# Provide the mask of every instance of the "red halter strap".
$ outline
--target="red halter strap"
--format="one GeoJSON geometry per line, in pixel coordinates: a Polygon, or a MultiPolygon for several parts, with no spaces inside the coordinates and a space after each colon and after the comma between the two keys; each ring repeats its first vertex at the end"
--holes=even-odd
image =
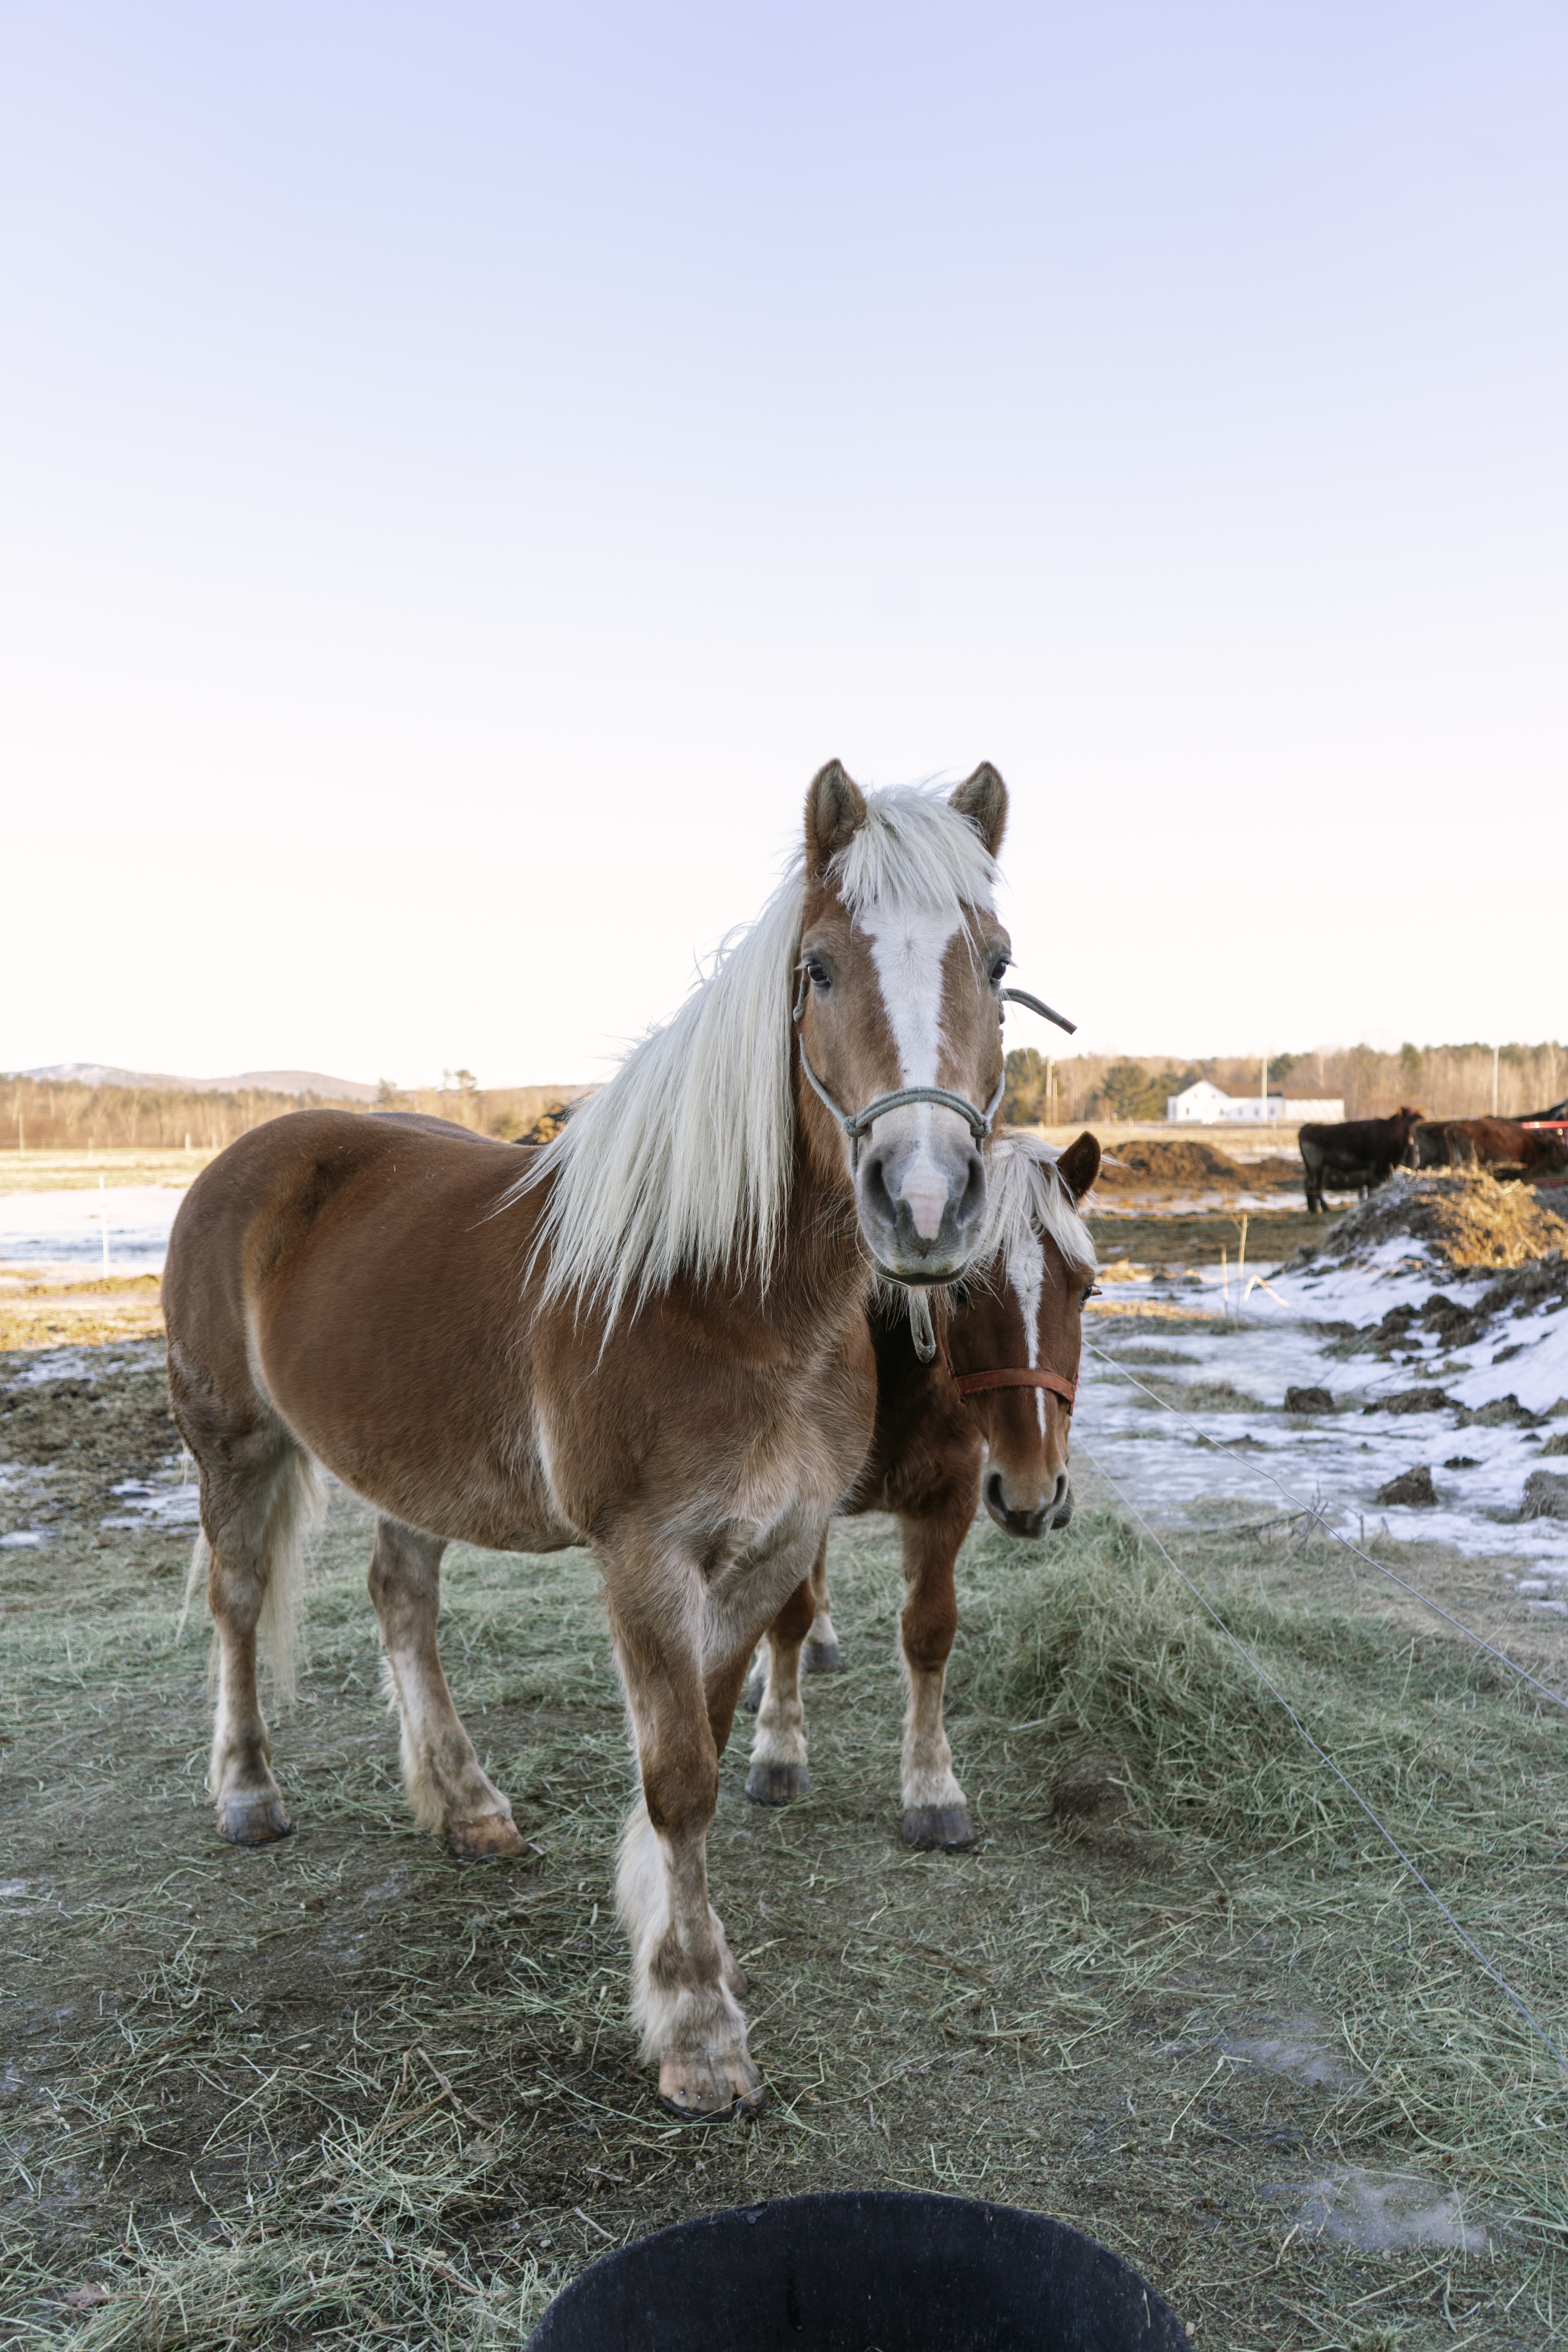
{"type": "Polygon", "coordinates": [[[952,1373],[954,1384],[961,1397],[1007,1388],[1030,1387],[1047,1391],[1065,1400],[1070,1412],[1076,1400],[1076,1384],[1053,1372],[1037,1370],[1001,1368],[962,1374],[952,1373]]]}

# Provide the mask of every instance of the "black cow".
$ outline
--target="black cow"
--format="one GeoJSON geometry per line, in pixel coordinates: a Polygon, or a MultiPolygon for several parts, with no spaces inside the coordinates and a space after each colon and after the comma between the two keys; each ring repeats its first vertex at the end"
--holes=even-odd
{"type": "Polygon", "coordinates": [[[1299,1146],[1304,1164],[1307,1210],[1315,1213],[1322,1213],[1324,1188],[1367,1191],[1381,1183],[1405,1157],[1413,1131],[1425,1115],[1418,1109],[1403,1107],[1395,1116],[1384,1118],[1303,1126],[1299,1131],[1299,1146]]]}

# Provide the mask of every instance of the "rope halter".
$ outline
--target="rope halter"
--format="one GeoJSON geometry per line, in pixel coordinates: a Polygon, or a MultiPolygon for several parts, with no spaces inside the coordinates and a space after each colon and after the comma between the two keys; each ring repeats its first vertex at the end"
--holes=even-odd
{"type": "MultiPolygon", "coordinates": [[[[803,962],[792,1015],[804,1074],[817,1097],[839,1125],[850,1142],[852,1176],[858,1173],[860,1143],[880,1116],[908,1105],[926,1103],[952,1111],[966,1121],[977,1149],[989,1136],[1006,1086],[1005,1066],[984,1109],[952,1091],[934,1087],[906,1087],[880,1096],[857,1112],[846,1112],[821,1082],[811,1064],[799,1028],[811,986],[810,973],[803,962]]],[[[878,1266],[884,1278],[899,1283],[908,1291],[912,1336],[920,1361],[932,1361],[938,1349],[925,1286],[905,1282],[888,1269],[878,1266]]],[[[1070,1034],[1077,1026],[1036,997],[1019,989],[1001,988],[999,998],[1021,1003],[1070,1034]]],[[[1023,1375],[967,1375],[988,1385],[1032,1383],[1061,1389],[1054,1376],[1023,1375]]],[[[1066,1396],[1070,1411],[1072,1394],[1066,1396]]],[[[999,1025],[1005,1013],[999,1007],[999,1025]]]]}
{"type": "MultiPolygon", "coordinates": [[[[858,1172],[859,1145],[879,1117],[906,1105],[927,1103],[953,1111],[966,1120],[977,1148],[988,1139],[1006,1086],[1005,1067],[984,1110],[955,1092],[934,1087],[908,1087],[885,1094],[855,1113],[846,1112],[828,1092],[813,1068],[802,1037],[797,1037],[803,1070],[811,1087],[850,1140],[852,1174],[858,1172]]],[[[999,997],[1021,1003],[1071,1034],[1076,1025],[1030,994],[1017,989],[1003,988],[999,997]]],[[[804,963],[791,1020],[798,1032],[812,982],[804,963]]]]}

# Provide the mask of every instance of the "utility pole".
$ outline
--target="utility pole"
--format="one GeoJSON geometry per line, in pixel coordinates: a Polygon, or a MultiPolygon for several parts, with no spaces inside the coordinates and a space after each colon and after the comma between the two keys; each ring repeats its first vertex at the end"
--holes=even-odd
{"type": "Polygon", "coordinates": [[[1495,1118],[1498,1114],[1499,1094],[1499,1046],[1494,1043],[1492,1060],[1491,1114],[1495,1118]]]}

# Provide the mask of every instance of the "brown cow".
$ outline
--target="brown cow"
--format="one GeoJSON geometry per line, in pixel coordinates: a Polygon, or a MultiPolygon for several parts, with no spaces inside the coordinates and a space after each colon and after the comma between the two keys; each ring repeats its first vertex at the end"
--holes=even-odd
{"type": "Polygon", "coordinates": [[[1322,1212],[1325,1185],[1331,1183],[1336,1190],[1368,1191],[1384,1181],[1405,1158],[1412,1133],[1425,1115],[1418,1109],[1404,1106],[1394,1118],[1303,1126],[1299,1131],[1299,1146],[1304,1164],[1307,1210],[1316,1214],[1322,1212]]]}
{"type": "Polygon", "coordinates": [[[1481,1167],[1516,1171],[1528,1178],[1568,1169],[1568,1144],[1560,1131],[1548,1128],[1533,1128],[1515,1119],[1484,1118],[1424,1121],[1413,1133],[1412,1162],[1416,1168],[1481,1167]]]}

